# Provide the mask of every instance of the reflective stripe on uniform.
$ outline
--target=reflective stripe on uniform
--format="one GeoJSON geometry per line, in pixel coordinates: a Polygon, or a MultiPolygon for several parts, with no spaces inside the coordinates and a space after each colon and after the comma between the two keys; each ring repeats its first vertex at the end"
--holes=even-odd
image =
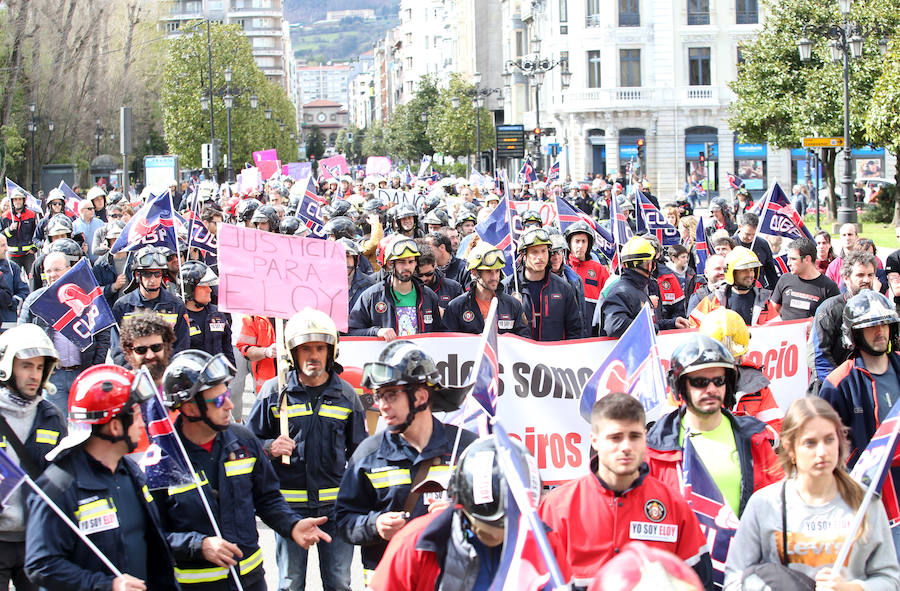
{"type": "MultiPolygon", "coordinates": [[[[189,569],[183,569],[175,567],[176,580],[182,584],[194,584],[212,582],[225,579],[229,576],[229,569],[215,567],[211,568],[189,569]]],[[[261,549],[258,550],[245,559],[240,561],[239,566],[239,572],[242,577],[249,573],[262,564],[263,560],[263,555],[261,549]]]]}
{"type": "Polygon", "coordinates": [[[224,464],[225,472],[227,477],[242,475],[251,473],[254,467],[256,461],[256,457],[249,457],[249,458],[227,461],[224,464]]]}
{"type": "Polygon", "coordinates": [[[369,584],[373,576],[375,571],[373,570],[363,568],[363,578],[364,586],[368,587],[369,584]]]}
{"type": "Polygon", "coordinates": [[[426,478],[433,478],[435,477],[440,478],[439,474],[440,475],[451,471],[451,466],[447,465],[434,465],[429,468],[426,478]]]}
{"type": "Polygon", "coordinates": [[[93,501],[79,506],[75,513],[76,519],[80,522],[96,517],[116,513],[116,509],[111,504],[109,500],[104,498],[93,501]]]}
{"type": "Polygon", "coordinates": [[[336,500],[339,489],[339,487],[335,487],[333,488],[326,488],[320,489],[318,495],[319,501],[332,501],[336,500]]]}
{"type": "Polygon", "coordinates": [[[8,246],[8,252],[11,254],[15,254],[21,252],[26,253],[36,248],[36,245],[31,244],[20,247],[12,246],[8,246]]]}
{"type": "Polygon", "coordinates": [[[322,404],[318,412],[319,416],[341,420],[345,420],[351,415],[351,409],[334,405],[322,404]]]}
{"type": "MultiPolygon", "coordinates": [[[[168,495],[171,496],[189,491],[196,489],[196,483],[192,482],[181,486],[170,486],[168,489],[168,495]]],[[[208,484],[208,480],[204,477],[200,478],[199,473],[197,476],[200,481],[200,485],[204,486],[208,484]]]]}
{"type": "Polygon", "coordinates": [[[387,487],[411,484],[410,469],[392,469],[378,472],[366,472],[366,475],[374,488],[378,489],[387,487]]]}
{"type": "MultiPolygon", "coordinates": [[[[290,418],[301,416],[307,416],[312,415],[312,409],[308,403],[302,404],[287,405],[287,416],[290,418]]],[[[280,418],[280,409],[278,405],[271,405],[270,408],[274,418],[280,418]]]]}
{"type": "Polygon", "coordinates": [[[47,429],[36,429],[35,435],[35,439],[36,443],[55,445],[57,444],[59,436],[59,432],[47,429]]]}
{"type": "Polygon", "coordinates": [[[143,485],[141,489],[144,495],[145,500],[149,503],[153,503],[153,498],[149,491],[147,485],[143,485]]]}
{"type": "Polygon", "coordinates": [[[306,490],[296,489],[281,489],[280,491],[284,497],[287,502],[299,503],[303,503],[308,502],[308,493],[306,490]]]}

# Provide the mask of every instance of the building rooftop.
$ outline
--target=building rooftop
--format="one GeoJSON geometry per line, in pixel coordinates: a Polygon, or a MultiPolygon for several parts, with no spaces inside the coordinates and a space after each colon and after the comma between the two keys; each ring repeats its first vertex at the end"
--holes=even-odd
{"type": "Polygon", "coordinates": [[[324,99],[318,99],[303,105],[304,108],[329,107],[340,107],[343,105],[340,103],[324,99]]]}

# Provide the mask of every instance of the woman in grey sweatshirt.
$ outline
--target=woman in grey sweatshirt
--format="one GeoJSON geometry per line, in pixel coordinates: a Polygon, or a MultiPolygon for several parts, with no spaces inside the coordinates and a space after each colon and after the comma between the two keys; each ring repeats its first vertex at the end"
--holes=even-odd
{"type": "Polygon", "coordinates": [[[808,397],[792,402],[784,420],[779,454],[787,479],[756,492],[749,500],[730,548],[726,564],[725,590],[741,590],[744,571],[752,566],[769,562],[783,564],[820,582],[832,581],[836,590],[894,591],[900,589],[900,572],[884,507],[876,498],[869,507],[861,530],[853,540],[849,558],[840,572],[831,572],[840,548],[845,542],[864,492],[846,472],[847,442],[844,428],[838,415],[823,398],[808,397]],[[782,511],[786,511],[788,561],[783,560],[782,511]]]}

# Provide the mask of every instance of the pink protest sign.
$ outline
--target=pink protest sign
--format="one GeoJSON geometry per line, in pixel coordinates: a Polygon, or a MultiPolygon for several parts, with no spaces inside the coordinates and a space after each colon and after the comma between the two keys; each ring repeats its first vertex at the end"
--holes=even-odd
{"type": "Polygon", "coordinates": [[[255,165],[258,166],[261,161],[269,160],[273,161],[278,160],[277,151],[276,149],[268,149],[266,150],[256,151],[252,153],[253,160],[255,165]]]}
{"type": "Polygon", "coordinates": [[[345,249],[339,242],[270,233],[228,224],[221,224],[218,237],[219,287],[219,308],[225,311],[245,314],[288,319],[305,307],[311,307],[327,313],[335,322],[339,330],[346,332],[348,327],[348,294],[345,249]]]}
{"type": "Polygon", "coordinates": [[[239,191],[246,192],[256,190],[260,188],[262,181],[259,169],[255,167],[241,169],[240,178],[239,191]]]}
{"type": "Polygon", "coordinates": [[[371,156],[367,158],[366,167],[366,176],[379,175],[387,177],[390,173],[392,165],[390,158],[384,157],[371,156]]]}
{"type": "Polygon", "coordinates": [[[281,165],[280,161],[274,160],[263,160],[257,163],[261,177],[263,181],[266,181],[274,175],[279,172],[281,165]]]}
{"type": "Polygon", "coordinates": [[[343,155],[340,154],[319,160],[319,167],[318,172],[320,179],[338,178],[342,175],[349,174],[349,165],[346,159],[343,155]]]}

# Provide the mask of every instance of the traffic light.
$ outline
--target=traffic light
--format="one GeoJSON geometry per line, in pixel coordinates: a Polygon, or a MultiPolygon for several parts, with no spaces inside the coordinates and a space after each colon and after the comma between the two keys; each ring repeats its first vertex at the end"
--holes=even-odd
{"type": "Polygon", "coordinates": [[[542,131],[540,127],[536,127],[533,131],[533,133],[536,138],[541,136],[541,133],[542,131]]]}
{"type": "Polygon", "coordinates": [[[699,151],[699,161],[701,162],[705,162],[705,152],[701,151],[700,153],[699,151]]]}
{"type": "Polygon", "coordinates": [[[642,164],[644,158],[645,152],[645,139],[641,138],[637,140],[637,157],[642,164]]]}

